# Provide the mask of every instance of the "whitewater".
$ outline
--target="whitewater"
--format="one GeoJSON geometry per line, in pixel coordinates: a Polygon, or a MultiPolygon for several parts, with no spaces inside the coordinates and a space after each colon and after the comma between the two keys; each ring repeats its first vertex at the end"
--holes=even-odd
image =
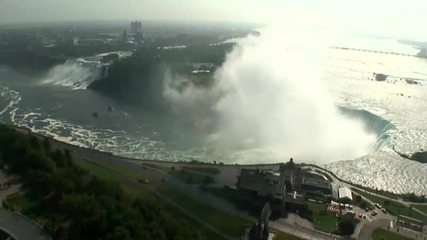
{"type": "MultiPolygon", "coordinates": [[[[33,131],[76,145],[113,153],[117,155],[142,159],[173,160],[237,163],[260,163],[285,161],[293,155],[275,155],[258,148],[250,149],[220,149],[211,145],[212,139],[201,134],[180,130],[180,126],[172,121],[159,122],[156,117],[142,110],[120,104],[107,97],[85,89],[94,80],[93,75],[87,74],[87,68],[82,70],[72,62],[51,69],[46,78],[31,80],[7,67],[1,67],[0,76],[0,121],[31,129],[33,131]],[[98,119],[92,117],[92,112],[99,112],[100,116],[98,119]],[[107,110],[108,105],[114,107],[113,113],[107,110]]],[[[427,165],[401,158],[392,148],[409,155],[427,149],[427,88],[427,60],[421,58],[344,50],[330,49],[321,63],[324,73],[321,80],[325,83],[335,104],[351,115],[363,120],[366,124],[368,131],[377,135],[377,142],[367,154],[353,159],[335,159],[331,162],[312,159],[306,160],[325,167],[344,179],[370,187],[382,189],[398,193],[413,192],[420,194],[427,194],[427,165]],[[383,73],[389,75],[387,81],[379,82],[372,79],[373,72],[383,73]],[[407,84],[406,78],[415,79],[419,84],[407,84]]],[[[410,46],[389,41],[385,45],[374,41],[376,50],[397,51],[414,54],[415,50],[410,46]],[[386,45],[387,49],[377,49],[386,45]]],[[[95,68],[97,75],[100,68],[95,68]]]]}

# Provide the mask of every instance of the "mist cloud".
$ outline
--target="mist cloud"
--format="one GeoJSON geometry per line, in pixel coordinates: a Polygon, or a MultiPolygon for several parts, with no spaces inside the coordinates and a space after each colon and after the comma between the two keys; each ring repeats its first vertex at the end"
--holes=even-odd
{"type": "Polygon", "coordinates": [[[253,148],[262,149],[281,157],[295,157],[304,161],[329,161],[359,157],[367,153],[375,141],[375,136],[366,133],[363,123],[342,116],[332,100],[324,84],[320,79],[317,59],[321,53],[318,39],[306,34],[296,32],[284,33],[278,28],[266,31],[261,37],[250,37],[240,42],[234,50],[229,54],[225,63],[217,73],[218,87],[227,93],[215,104],[215,109],[221,118],[218,131],[219,137],[226,145],[242,143],[253,148]]]}
{"type": "Polygon", "coordinates": [[[283,32],[280,28],[271,28],[258,37],[250,36],[238,42],[222,66],[215,74],[216,85],[210,90],[200,89],[188,83],[184,88],[171,84],[178,81],[166,81],[164,95],[170,101],[177,111],[186,112],[188,118],[193,119],[196,127],[206,129],[208,125],[214,126],[210,136],[212,140],[211,144],[221,151],[234,152],[234,159],[230,160],[240,163],[282,161],[292,157],[305,162],[328,162],[359,157],[369,153],[376,140],[376,135],[367,133],[363,122],[342,115],[332,99],[325,85],[320,79],[322,72],[318,61],[323,56],[322,51],[327,45],[321,45],[322,41],[309,34],[296,31],[283,32]]]}

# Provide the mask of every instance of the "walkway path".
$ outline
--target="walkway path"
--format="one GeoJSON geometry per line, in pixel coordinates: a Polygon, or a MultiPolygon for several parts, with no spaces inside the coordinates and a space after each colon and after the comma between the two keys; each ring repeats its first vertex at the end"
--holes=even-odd
{"type": "Polygon", "coordinates": [[[51,237],[36,223],[29,218],[17,213],[12,212],[0,207],[0,229],[12,236],[16,240],[51,240],[51,237]]]}
{"type": "Polygon", "coordinates": [[[365,224],[360,232],[358,239],[368,240],[371,239],[372,234],[375,229],[380,228],[387,228],[390,224],[390,220],[382,219],[377,219],[379,220],[374,220],[370,222],[365,224]]]}

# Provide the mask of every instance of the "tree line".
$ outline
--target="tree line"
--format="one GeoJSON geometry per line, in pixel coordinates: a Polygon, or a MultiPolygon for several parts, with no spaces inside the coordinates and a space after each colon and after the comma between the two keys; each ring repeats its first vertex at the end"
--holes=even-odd
{"type": "Polygon", "coordinates": [[[53,239],[65,240],[70,239],[97,239],[120,240],[136,239],[151,240],[185,240],[192,239],[197,240],[205,239],[201,232],[192,228],[185,220],[175,218],[163,209],[157,201],[130,197],[115,183],[108,182],[90,174],[87,170],[81,168],[75,164],[72,154],[69,150],[54,149],[47,138],[41,139],[31,134],[25,134],[7,126],[0,124],[0,161],[3,167],[11,174],[19,176],[27,195],[39,202],[38,209],[34,212],[48,220],[44,227],[51,235],[53,239]]]}

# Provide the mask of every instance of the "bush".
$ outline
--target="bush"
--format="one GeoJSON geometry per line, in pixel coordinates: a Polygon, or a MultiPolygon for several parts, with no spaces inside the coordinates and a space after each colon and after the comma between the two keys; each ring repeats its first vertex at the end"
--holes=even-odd
{"type": "Polygon", "coordinates": [[[362,200],[361,195],[355,195],[354,201],[357,203],[360,203],[362,200]]]}
{"type": "Polygon", "coordinates": [[[344,235],[349,235],[353,234],[356,226],[356,223],[351,214],[346,214],[341,217],[338,223],[338,228],[339,234],[344,235]]]}

